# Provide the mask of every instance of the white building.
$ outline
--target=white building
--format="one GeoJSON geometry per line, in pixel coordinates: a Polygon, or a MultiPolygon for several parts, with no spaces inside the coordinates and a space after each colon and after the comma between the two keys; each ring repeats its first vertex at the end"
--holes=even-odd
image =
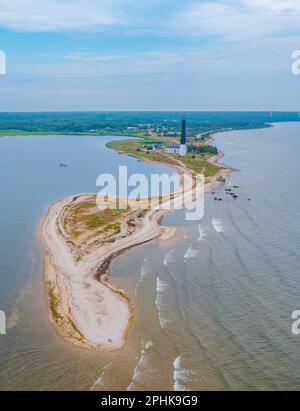
{"type": "Polygon", "coordinates": [[[179,155],[182,156],[186,156],[187,152],[187,145],[185,144],[180,144],[179,151],[179,155]]]}
{"type": "Polygon", "coordinates": [[[176,144],[172,145],[167,145],[164,147],[166,152],[166,153],[171,154],[179,154],[180,152],[180,146],[179,144],[176,144]]]}

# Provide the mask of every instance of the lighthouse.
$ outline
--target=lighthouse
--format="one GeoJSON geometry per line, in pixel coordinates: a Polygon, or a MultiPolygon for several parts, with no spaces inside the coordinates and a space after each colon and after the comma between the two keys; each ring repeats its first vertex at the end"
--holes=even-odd
{"type": "Polygon", "coordinates": [[[179,150],[179,155],[182,156],[186,156],[187,152],[186,137],[186,119],[182,120],[181,137],[180,145],[179,150]]]}

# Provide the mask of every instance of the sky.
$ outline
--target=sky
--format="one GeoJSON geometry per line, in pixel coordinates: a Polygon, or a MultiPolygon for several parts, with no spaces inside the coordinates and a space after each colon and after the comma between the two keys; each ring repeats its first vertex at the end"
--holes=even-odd
{"type": "Polygon", "coordinates": [[[87,0],[0,0],[0,50],[6,54],[6,75],[0,75],[0,111],[64,111],[157,110],[230,111],[258,110],[300,111],[300,76],[292,73],[292,53],[300,48],[300,0],[87,0]]]}

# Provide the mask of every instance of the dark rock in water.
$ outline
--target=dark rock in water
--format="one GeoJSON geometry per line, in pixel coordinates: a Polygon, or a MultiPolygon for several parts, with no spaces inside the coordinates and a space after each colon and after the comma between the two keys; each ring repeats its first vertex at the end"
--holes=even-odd
{"type": "Polygon", "coordinates": [[[217,201],[218,200],[215,196],[214,200],[217,201]]]}
{"type": "Polygon", "coordinates": [[[237,185],[232,186],[235,188],[239,188],[239,186],[237,185]]]}
{"type": "Polygon", "coordinates": [[[67,164],[62,163],[58,166],[63,167],[67,167],[67,164]]]}
{"type": "Polygon", "coordinates": [[[218,201],[222,201],[224,199],[220,198],[219,197],[218,201]]]}

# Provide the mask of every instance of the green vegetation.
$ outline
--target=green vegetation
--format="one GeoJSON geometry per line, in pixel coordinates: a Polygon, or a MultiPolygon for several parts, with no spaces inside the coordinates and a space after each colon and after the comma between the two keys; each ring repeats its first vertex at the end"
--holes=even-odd
{"type": "Polygon", "coordinates": [[[113,243],[117,240],[115,239],[109,239],[105,241],[103,242],[105,243],[113,243]]]}
{"type": "Polygon", "coordinates": [[[129,209],[112,209],[98,210],[96,203],[96,196],[93,196],[91,200],[89,200],[73,204],[65,207],[65,215],[63,219],[63,225],[69,239],[74,240],[84,233],[88,233],[89,231],[93,231],[95,235],[106,235],[111,236],[119,234],[121,231],[121,223],[117,220],[123,215],[127,214],[129,209]]]}
{"type": "Polygon", "coordinates": [[[106,144],[107,147],[117,151],[121,152],[138,157],[140,156],[136,154],[137,151],[141,151],[143,147],[145,144],[144,140],[138,139],[140,140],[129,140],[111,141],[107,143],[106,144]]]}
{"type": "Polygon", "coordinates": [[[188,147],[188,153],[192,153],[201,154],[207,153],[213,155],[219,154],[218,153],[217,147],[211,145],[201,144],[202,145],[189,144],[188,147]]]}
{"type": "MultiPolygon", "coordinates": [[[[42,131],[39,132],[37,131],[32,132],[20,130],[0,130],[0,137],[9,136],[17,136],[22,135],[20,136],[37,135],[48,135],[49,133],[50,132],[42,131]]],[[[53,134],[60,134],[58,133],[50,133],[53,134]]]]}
{"type": "Polygon", "coordinates": [[[48,286],[49,294],[49,303],[50,309],[52,316],[55,321],[59,320],[63,320],[63,318],[59,313],[58,306],[59,308],[59,301],[56,295],[54,286],[49,282],[48,286]]]}
{"type": "Polygon", "coordinates": [[[196,173],[202,173],[207,177],[214,175],[221,170],[221,166],[217,166],[209,162],[209,158],[218,152],[215,146],[206,145],[202,143],[201,145],[192,145],[192,149],[190,149],[188,155],[184,157],[172,154],[166,154],[163,150],[151,151],[147,151],[147,144],[143,138],[138,140],[129,140],[115,141],[107,143],[108,147],[117,151],[139,158],[166,164],[173,166],[180,165],[180,162],[185,164],[190,170],[196,173]]]}
{"type": "Polygon", "coordinates": [[[168,154],[167,156],[164,152],[158,151],[148,151],[146,147],[148,143],[146,139],[141,139],[137,140],[129,140],[113,141],[106,144],[106,146],[116,151],[121,152],[134,157],[139,158],[146,160],[150,160],[155,162],[168,164],[171,165],[177,165],[178,163],[176,159],[172,159],[168,154]]]}
{"type": "MultiPolygon", "coordinates": [[[[189,135],[194,136],[214,130],[245,129],[266,127],[270,120],[270,112],[264,112],[160,112],[48,112],[41,113],[0,113],[0,135],[15,135],[23,133],[33,134],[47,134],[51,133],[70,134],[118,135],[139,136],[146,137],[151,129],[159,138],[174,138],[179,137],[181,118],[187,118],[189,135]]],[[[297,112],[274,112],[271,121],[299,121],[297,112]]]]}
{"type": "MultiPolygon", "coordinates": [[[[62,134],[92,135],[99,136],[108,135],[142,137],[153,141],[178,139],[180,135],[181,119],[186,118],[188,125],[188,135],[201,139],[213,131],[221,131],[235,129],[250,129],[268,127],[270,120],[270,112],[143,112],[61,112],[41,113],[0,113],[0,136],[33,135],[62,134]]],[[[299,121],[298,112],[274,112],[271,122],[288,121],[299,121]]]]}
{"type": "Polygon", "coordinates": [[[70,324],[74,331],[77,335],[77,337],[79,340],[83,340],[85,339],[83,334],[80,331],[74,322],[71,318],[72,317],[68,317],[69,324],[70,324]]]}
{"type": "Polygon", "coordinates": [[[96,228],[103,225],[103,220],[102,216],[98,215],[88,215],[85,219],[85,221],[88,227],[91,228],[96,228]]]}
{"type": "Polygon", "coordinates": [[[198,174],[202,174],[206,177],[209,177],[214,175],[220,171],[221,167],[213,164],[208,159],[212,156],[207,154],[193,155],[189,154],[186,156],[179,159],[189,168],[189,169],[198,174]]]}
{"type": "Polygon", "coordinates": [[[121,224],[120,222],[114,222],[116,223],[112,223],[105,226],[105,230],[114,230],[118,232],[119,234],[120,230],[121,224]]]}

